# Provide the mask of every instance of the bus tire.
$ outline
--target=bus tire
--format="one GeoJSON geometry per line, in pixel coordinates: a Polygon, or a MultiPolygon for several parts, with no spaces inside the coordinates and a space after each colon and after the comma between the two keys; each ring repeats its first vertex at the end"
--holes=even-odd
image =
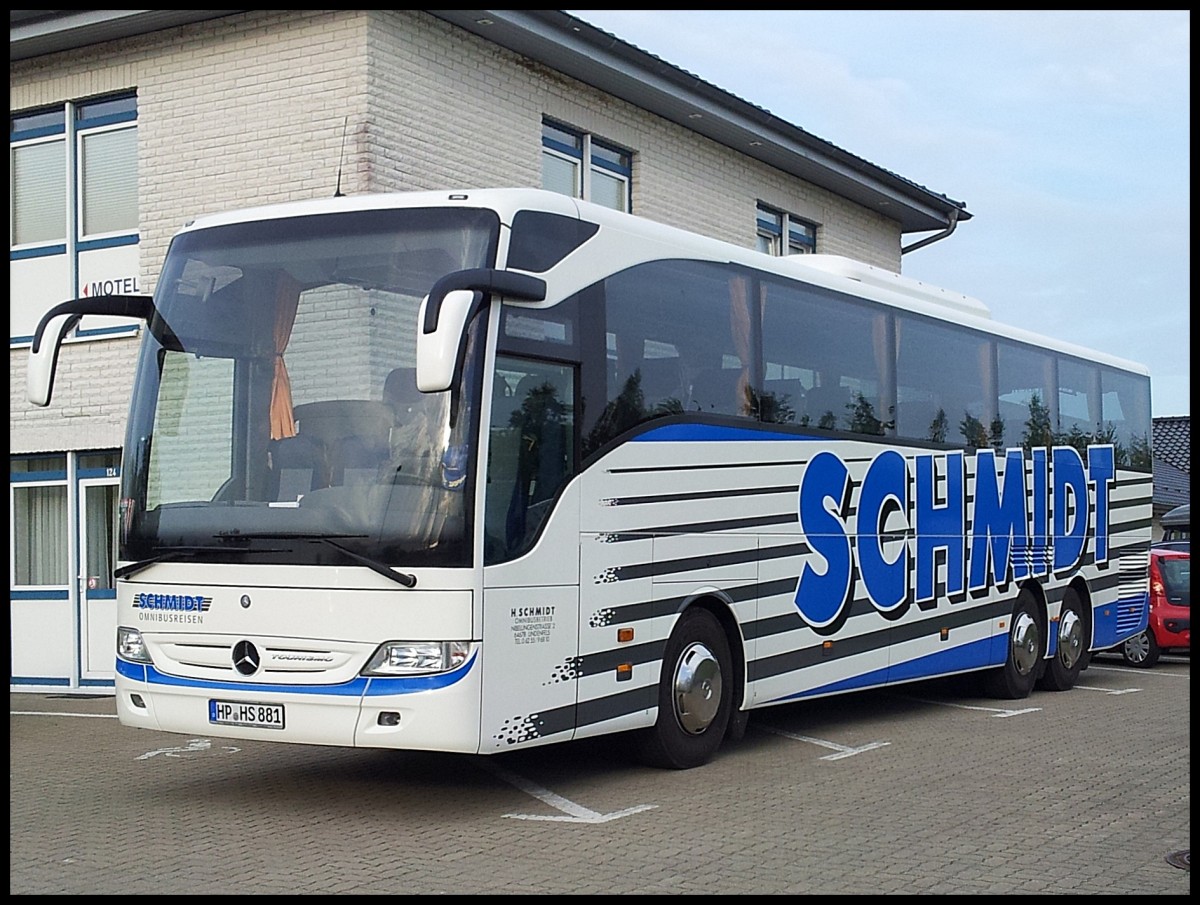
{"type": "Polygon", "coordinates": [[[748,725],[750,715],[749,710],[733,709],[731,713],[727,728],[725,738],[731,742],[739,742],[744,738],[748,725]]]}
{"type": "Polygon", "coordinates": [[[1078,592],[1073,588],[1067,588],[1062,602],[1059,621],[1056,654],[1046,665],[1045,672],[1037,684],[1040,689],[1054,691],[1065,691],[1071,689],[1077,682],[1087,650],[1087,627],[1082,601],[1078,592]]]}
{"type": "Polygon", "coordinates": [[[1151,630],[1147,629],[1140,633],[1126,640],[1121,646],[1121,653],[1125,663],[1129,666],[1139,668],[1151,668],[1158,662],[1161,650],[1151,630]]]}
{"type": "Polygon", "coordinates": [[[1003,666],[989,670],[985,675],[985,691],[991,697],[999,699],[1023,699],[1031,693],[1038,677],[1041,664],[1042,640],[1042,631],[1036,598],[1029,590],[1021,590],[1015,603],[1008,636],[1006,659],[1003,666]]]}
{"type": "Polygon", "coordinates": [[[691,607],[680,616],[665,647],[658,693],[658,715],[655,725],[641,734],[639,749],[640,758],[646,765],[667,769],[688,769],[709,762],[719,748],[730,720],[733,683],[728,639],[716,618],[702,607],[691,607]]]}

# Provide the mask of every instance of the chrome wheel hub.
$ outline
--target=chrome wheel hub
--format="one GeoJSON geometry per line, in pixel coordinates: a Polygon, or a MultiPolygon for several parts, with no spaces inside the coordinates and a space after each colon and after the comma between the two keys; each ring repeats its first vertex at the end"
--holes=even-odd
{"type": "Polygon", "coordinates": [[[673,684],[673,698],[675,715],[680,726],[687,733],[696,735],[705,731],[716,716],[722,698],[722,678],[719,664],[715,656],[704,644],[697,642],[688,646],[681,655],[676,666],[673,684]]]}
{"type": "Polygon", "coordinates": [[[1037,622],[1029,613],[1022,612],[1018,615],[1011,634],[1012,650],[1014,666],[1020,675],[1029,675],[1037,664],[1040,650],[1040,635],[1037,622]]]}
{"type": "Polygon", "coordinates": [[[1082,655],[1084,642],[1083,638],[1084,628],[1083,621],[1075,610],[1065,610],[1060,619],[1058,637],[1058,658],[1064,668],[1071,669],[1077,663],[1082,655]]]}

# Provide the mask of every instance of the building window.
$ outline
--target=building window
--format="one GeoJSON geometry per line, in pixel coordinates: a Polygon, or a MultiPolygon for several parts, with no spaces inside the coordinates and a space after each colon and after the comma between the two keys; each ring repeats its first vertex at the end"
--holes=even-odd
{"type": "Polygon", "coordinates": [[[80,238],[93,238],[97,236],[137,232],[137,164],[136,97],[125,97],[82,103],[75,107],[78,144],[78,165],[80,238]]]}
{"type": "Polygon", "coordinates": [[[64,242],[69,234],[79,239],[137,233],[137,189],[136,96],[121,96],[68,104],[62,107],[10,115],[10,162],[13,175],[10,232],[11,247],[64,242]],[[76,224],[69,224],[68,203],[70,191],[78,189],[76,224]],[[67,150],[73,146],[74,154],[69,162],[67,150]]]}
{"type": "Polygon", "coordinates": [[[760,203],[757,208],[757,250],[775,256],[815,253],[816,247],[816,225],[760,203]]]}
{"type": "MultiPolygon", "coordinates": [[[[28,343],[44,311],[67,298],[136,292],[139,269],[137,107],[136,93],[127,92],[10,114],[10,285],[23,302],[10,316],[10,345],[28,343]]],[[[128,318],[90,317],[74,332],[76,337],[122,336],[137,331],[128,318]]]]}
{"type": "Polygon", "coordinates": [[[13,138],[10,148],[12,202],[10,208],[10,245],[15,246],[66,242],[66,155],[64,110],[60,108],[52,111],[38,111],[11,117],[10,130],[13,138]]]}
{"type": "Polygon", "coordinates": [[[626,212],[630,210],[632,164],[632,152],[595,138],[589,134],[547,120],[543,122],[542,142],[543,188],[597,203],[610,208],[626,212]]]}
{"type": "Polygon", "coordinates": [[[58,455],[37,458],[17,457],[10,460],[10,489],[11,583],[13,587],[24,588],[51,586],[65,587],[69,582],[68,549],[68,517],[66,456],[58,455]]]}

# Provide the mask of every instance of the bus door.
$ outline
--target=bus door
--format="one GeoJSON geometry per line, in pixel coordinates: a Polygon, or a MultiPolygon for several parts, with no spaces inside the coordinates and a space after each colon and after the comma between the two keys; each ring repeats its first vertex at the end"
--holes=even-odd
{"type": "Polygon", "coordinates": [[[484,583],[483,632],[485,652],[481,750],[502,751],[512,744],[571,739],[576,727],[576,692],[580,671],[578,651],[580,577],[579,572],[579,499],[577,486],[567,485],[574,467],[571,452],[575,389],[574,369],[570,365],[497,355],[488,428],[487,472],[484,481],[484,583]]]}

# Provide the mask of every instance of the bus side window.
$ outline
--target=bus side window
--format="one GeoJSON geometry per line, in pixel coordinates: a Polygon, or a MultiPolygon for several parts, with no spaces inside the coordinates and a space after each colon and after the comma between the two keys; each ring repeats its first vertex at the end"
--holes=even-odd
{"type": "Polygon", "coordinates": [[[844,429],[850,422],[849,410],[852,406],[850,391],[838,382],[824,385],[815,386],[808,391],[806,401],[807,411],[811,418],[811,425],[828,429],[844,429]]]}
{"type": "Polygon", "coordinates": [[[687,395],[680,358],[675,357],[645,358],[640,365],[641,377],[641,388],[648,416],[680,412],[683,408],[683,401],[687,395]]]}
{"type": "Polygon", "coordinates": [[[574,413],[574,370],[572,366],[497,356],[497,373],[494,380],[493,405],[485,517],[488,540],[485,556],[489,562],[501,561],[524,551],[539,529],[557,492],[573,473],[574,413]],[[504,395],[508,384],[504,376],[524,371],[511,398],[504,395]]]}

